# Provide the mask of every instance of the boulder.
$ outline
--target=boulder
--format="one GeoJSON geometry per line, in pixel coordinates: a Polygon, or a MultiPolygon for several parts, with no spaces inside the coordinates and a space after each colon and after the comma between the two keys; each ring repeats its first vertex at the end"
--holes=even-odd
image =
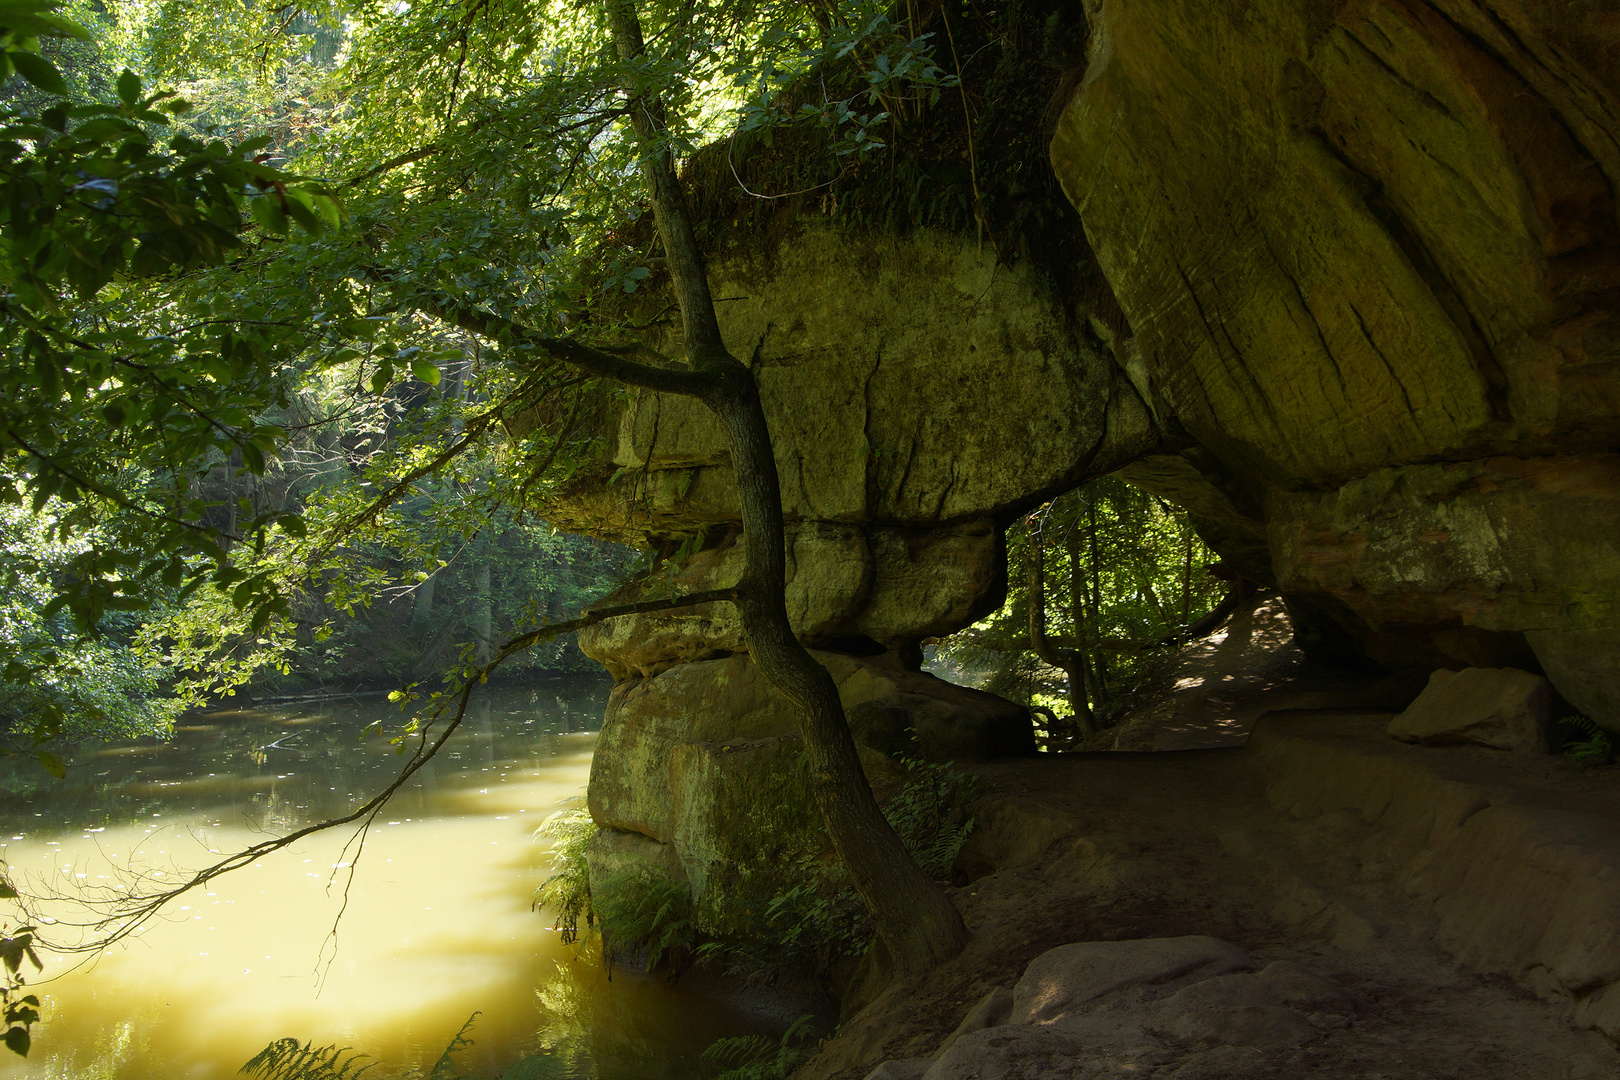
{"type": "Polygon", "coordinates": [[[923,1075],[923,1080],[982,1080],[1005,1078],[1172,1076],[1192,1080],[1267,1076],[1283,1059],[1272,1057],[1328,1035],[1309,1016],[1342,1015],[1354,1009],[1355,999],[1334,984],[1295,962],[1278,961],[1255,973],[1256,962],[1230,944],[1208,937],[1074,943],[1051,950],[1031,961],[1012,995],[998,989],[975,1005],[923,1075]]]}
{"type": "Polygon", "coordinates": [[[988,992],[967,1014],[952,1034],[946,1038],[937,1051],[942,1055],[964,1036],[973,1032],[1003,1025],[1012,1013],[1015,999],[1013,991],[1005,987],[997,987],[988,992]]]}
{"type": "Polygon", "coordinates": [[[920,1080],[933,1064],[933,1059],[923,1058],[919,1059],[899,1059],[881,1063],[866,1076],[864,1080],[920,1080]]]}
{"type": "Polygon", "coordinates": [[[1183,1011],[1173,1021],[1170,1030],[1175,1037],[1211,1046],[1239,1046],[1268,1049],[1298,1046],[1317,1037],[1321,1032],[1297,1011],[1277,1005],[1242,1005],[1238,1006],[1209,1006],[1183,1011]]]}
{"type": "Polygon", "coordinates": [[[1411,705],[1390,722],[1387,733],[1401,741],[1431,744],[1472,744],[1524,753],[1545,751],[1553,698],[1552,687],[1545,678],[1515,668],[1466,668],[1461,671],[1436,670],[1425,689],[1411,705]]]}
{"type": "Polygon", "coordinates": [[[1128,987],[1166,983],[1185,978],[1204,978],[1257,967],[1247,955],[1224,941],[1204,936],[1076,943],[1043,953],[1029,964],[1014,991],[1015,1001],[1009,1022],[1015,1024],[1038,1023],[1079,1009],[1092,1001],[1128,987]]]}
{"type": "Polygon", "coordinates": [[[1254,973],[1239,973],[1202,980],[1180,990],[1169,999],[1166,1008],[1170,1013],[1220,1007],[1280,1005],[1303,1011],[1351,1015],[1356,1011],[1357,1001],[1336,984],[1293,961],[1277,961],[1254,973]]]}

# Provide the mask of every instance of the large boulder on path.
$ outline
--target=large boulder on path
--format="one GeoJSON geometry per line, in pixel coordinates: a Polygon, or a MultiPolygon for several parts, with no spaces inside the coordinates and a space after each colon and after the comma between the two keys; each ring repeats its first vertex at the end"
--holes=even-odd
{"type": "Polygon", "coordinates": [[[1142,984],[1162,984],[1193,975],[1205,978],[1255,968],[1255,962],[1234,946],[1206,935],[1185,937],[1075,943],[1050,950],[1031,962],[1014,990],[1014,1005],[1009,1022],[1017,1024],[1039,1022],[1071,1011],[1115,991],[1142,984]]]}
{"type": "Polygon", "coordinates": [[[1401,741],[1430,744],[1475,744],[1493,748],[1527,753],[1545,750],[1554,692],[1546,679],[1522,670],[1507,668],[1467,668],[1460,671],[1436,670],[1421,695],[1389,724],[1388,733],[1401,741]]]}

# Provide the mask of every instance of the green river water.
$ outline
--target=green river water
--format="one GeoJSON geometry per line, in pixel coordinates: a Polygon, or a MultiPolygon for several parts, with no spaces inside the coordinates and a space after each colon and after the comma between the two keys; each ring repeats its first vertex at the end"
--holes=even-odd
{"type": "MultiPolygon", "coordinates": [[[[696,1058],[713,1039],[751,1030],[729,1007],[664,981],[617,972],[608,980],[596,952],[561,945],[547,915],[530,911],[530,895],[547,874],[546,841],[530,835],[546,816],[582,799],[608,686],[594,683],[480,689],[461,733],[390,802],[351,869],[340,852],[352,829],[317,835],[182,898],[145,930],[88,962],[49,954],[37,983],[47,1003],[26,1063],[0,1050],[0,1079],[227,1078],[271,1040],[287,1037],[352,1047],[380,1061],[375,1080],[427,1069],[474,1011],[473,1046],[456,1055],[457,1076],[494,1077],[523,1055],[545,1052],[561,1060],[568,1076],[621,1080],[685,1080],[711,1074],[696,1058]]],[[[391,780],[402,761],[370,725],[399,723],[397,708],[376,697],[210,711],[183,719],[172,740],[107,745],[80,751],[62,782],[30,762],[0,758],[0,853],[14,882],[36,900],[31,911],[57,921],[42,928],[65,939],[88,901],[133,879],[171,882],[232,850],[347,811],[391,780]]]]}

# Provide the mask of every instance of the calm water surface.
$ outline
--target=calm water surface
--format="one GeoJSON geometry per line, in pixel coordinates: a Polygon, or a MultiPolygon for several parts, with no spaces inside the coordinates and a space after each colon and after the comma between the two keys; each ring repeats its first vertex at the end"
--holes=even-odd
{"type": "MultiPolygon", "coordinates": [[[[352,829],[314,836],[178,900],[161,921],[74,971],[77,958],[46,955],[45,1016],[26,1064],[0,1051],[0,1078],[226,1078],[270,1041],[287,1036],[359,1049],[384,1063],[369,1078],[428,1069],[471,1014],[474,1045],[454,1058],[461,1077],[494,1077],[519,1056],[546,1051],[565,1061],[570,1076],[617,1080],[684,1080],[704,1074],[696,1055],[715,1038],[750,1030],[723,1005],[650,979],[618,973],[608,982],[596,954],[560,944],[547,916],[530,911],[530,896],[547,874],[547,839],[530,836],[547,815],[581,800],[608,687],[593,683],[481,691],[460,732],[392,801],[367,839],[350,882],[342,848],[352,829]]],[[[33,907],[57,920],[55,934],[83,916],[81,899],[139,876],[171,882],[233,850],[349,810],[390,781],[402,760],[372,724],[398,725],[403,714],[380,698],[214,711],[184,719],[172,741],[114,744],[81,752],[61,782],[28,763],[0,759],[0,857],[23,892],[59,898],[33,907]]]]}

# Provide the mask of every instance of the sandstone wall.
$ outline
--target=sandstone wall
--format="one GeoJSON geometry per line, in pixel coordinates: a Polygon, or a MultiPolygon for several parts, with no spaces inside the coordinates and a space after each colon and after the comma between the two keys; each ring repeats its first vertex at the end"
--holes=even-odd
{"type": "MultiPolygon", "coordinates": [[[[999,266],[968,237],[927,233],[878,240],[807,221],[763,258],[741,253],[710,265],[727,345],[755,369],[775,443],[788,531],[787,605],[796,631],[833,668],[875,786],[890,793],[903,757],[966,761],[1034,750],[1028,713],[997,698],[957,688],[917,671],[920,639],[959,630],[1000,605],[1006,589],[1002,529],[1011,516],[1157,445],[1160,432],[1132,384],[1032,268],[999,266]]],[[[589,805],[602,830],[590,857],[598,877],[634,864],[655,866],[692,884],[700,927],[723,934],[747,929],[746,905],[767,901],[797,860],[821,858],[827,845],[810,798],[793,710],[753,671],[733,608],[716,603],[688,611],[616,618],[580,633],[580,646],[618,679],[593,765],[589,805]]],[[[630,391],[609,431],[607,456],[615,474],[581,485],[546,510],[558,524],[654,546],[684,541],[698,549],[617,595],[628,600],[727,586],[740,574],[745,546],[724,437],[705,409],[690,399],[630,391]]],[[[665,356],[681,355],[672,333],[651,342],[665,356]]]]}
{"type": "Polygon", "coordinates": [[[1528,645],[1565,696],[1593,717],[1619,721],[1620,506],[1614,449],[1620,442],[1620,236],[1614,192],[1620,173],[1620,22],[1603,3],[1538,4],[1516,0],[1093,0],[1088,71],[1060,119],[1052,160],[1132,330],[1156,396],[1199,445],[1188,465],[1135,476],[1187,502],[1209,501],[1233,548],[1253,561],[1261,535],[1274,579],[1297,600],[1328,613],[1376,659],[1457,664],[1528,645]]]}
{"type": "MultiPolygon", "coordinates": [[[[1600,0],[1087,0],[1089,64],[1057,123],[1051,159],[1120,310],[1074,311],[1029,261],[1001,266],[971,238],[919,231],[900,238],[854,233],[812,217],[766,236],[731,236],[709,269],[728,346],[754,368],[772,428],[789,530],[789,608],[800,636],[845,670],[845,700],[933,756],[987,754],[1013,746],[1021,717],[912,680],[918,640],[964,626],[999,603],[1005,586],[1001,530],[1017,513],[1094,476],[1115,471],[1185,507],[1236,572],[1280,587],[1303,645],[1331,658],[1423,665],[1541,666],[1573,705],[1601,720],[1620,722],[1620,220],[1620,19],[1600,0]]],[[[653,863],[692,882],[711,926],[735,921],[706,882],[742,880],[818,843],[783,704],[749,673],[735,616],[719,604],[707,610],[614,620],[582,635],[581,645],[619,678],[592,781],[592,812],[605,826],[593,864],[653,863]],[[746,795],[778,803],[778,821],[747,821],[746,795]],[[737,846],[763,829],[782,850],[737,846]]],[[[743,551],[733,477],[720,431],[696,402],[631,390],[613,411],[602,469],[546,510],[562,526],[697,554],[625,591],[628,599],[731,584],[743,551]]],[[[902,743],[866,734],[863,753],[879,778],[902,743]]],[[[679,358],[678,334],[666,320],[649,344],[679,358]]]]}

